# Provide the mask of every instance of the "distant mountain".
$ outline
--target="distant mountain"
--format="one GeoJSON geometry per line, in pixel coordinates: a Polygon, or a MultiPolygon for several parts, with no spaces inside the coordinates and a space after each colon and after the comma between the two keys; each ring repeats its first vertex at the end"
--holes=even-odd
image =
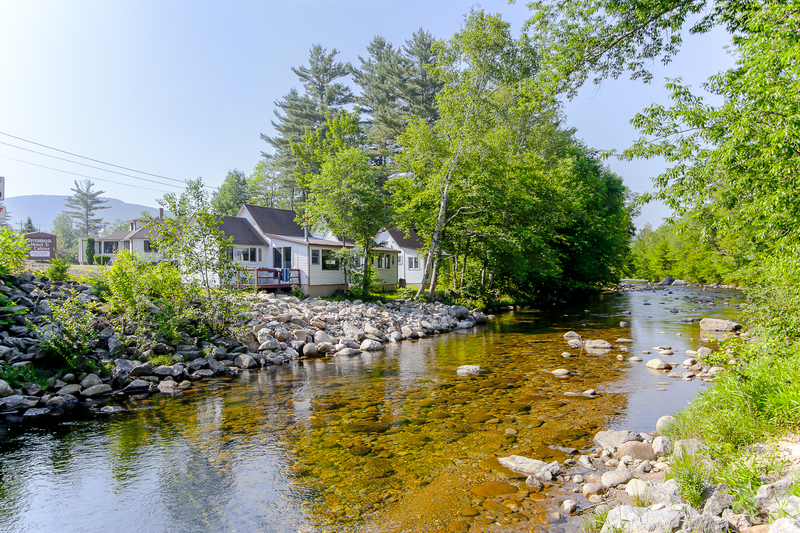
{"type": "MultiPolygon", "coordinates": [[[[23,195],[25,196],[7,197],[4,203],[8,212],[8,222],[12,227],[19,228],[20,222],[24,222],[29,216],[35,225],[45,232],[51,231],[53,219],[60,213],[66,209],[64,205],[68,196],[58,195],[23,195]]],[[[136,204],[131,204],[117,199],[101,197],[111,208],[97,211],[97,215],[110,225],[117,219],[130,220],[140,217],[143,211],[155,216],[159,213],[157,208],[136,204]]]]}

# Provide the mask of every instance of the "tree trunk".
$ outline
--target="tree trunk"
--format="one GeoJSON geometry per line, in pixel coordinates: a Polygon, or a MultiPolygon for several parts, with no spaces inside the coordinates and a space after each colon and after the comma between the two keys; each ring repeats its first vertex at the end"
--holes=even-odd
{"type": "Polygon", "coordinates": [[[450,181],[457,165],[463,152],[464,147],[463,141],[448,169],[442,189],[439,212],[426,259],[426,268],[422,279],[420,288],[415,296],[418,297],[422,295],[425,289],[426,284],[431,275],[434,258],[438,255],[439,241],[440,237],[445,225],[449,193],[450,181]]]}
{"type": "Polygon", "coordinates": [[[438,273],[440,265],[441,259],[441,254],[437,253],[432,270],[432,274],[429,292],[427,298],[428,301],[433,301],[435,295],[438,278],[438,273]]]}
{"type": "Polygon", "coordinates": [[[362,299],[367,297],[370,284],[370,249],[368,246],[364,246],[364,267],[362,285],[362,299]]]}

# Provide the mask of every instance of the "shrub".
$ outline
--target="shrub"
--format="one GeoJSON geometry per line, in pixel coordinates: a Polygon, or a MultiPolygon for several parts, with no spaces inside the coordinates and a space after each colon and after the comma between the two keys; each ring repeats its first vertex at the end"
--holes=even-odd
{"type": "Polygon", "coordinates": [[[22,234],[5,227],[0,230],[0,274],[7,274],[21,271],[24,265],[24,261],[28,257],[30,250],[29,244],[22,234]]]}
{"type": "Polygon", "coordinates": [[[35,383],[44,389],[47,388],[47,383],[48,377],[42,370],[25,367],[24,368],[9,366],[0,367],[0,379],[4,380],[13,388],[20,387],[28,383],[35,383]]]}
{"type": "Polygon", "coordinates": [[[95,241],[93,237],[88,237],[86,245],[86,260],[89,265],[94,265],[94,257],[95,241]]]}
{"type": "Polygon", "coordinates": [[[682,498],[694,508],[699,508],[703,501],[703,492],[707,477],[706,470],[701,458],[690,455],[672,455],[672,468],[671,477],[675,479],[678,487],[678,491],[682,498]]]}
{"type": "Polygon", "coordinates": [[[69,278],[68,272],[69,264],[64,259],[56,258],[51,260],[50,267],[46,271],[47,277],[54,281],[63,281],[69,278]]]}
{"type": "Polygon", "coordinates": [[[111,260],[111,257],[107,255],[95,255],[94,258],[95,262],[99,265],[104,266],[109,264],[111,260]]]}
{"type": "Polygon", "coordinates": [[[76,369],[81,367],[87,363],[87,356],[92,352],[94,336],[94,311],[92,305],[83,305],[77,296],[70,296],[62,304],[52,307],[52,322],[57,327],[57,331],[53,331],[46,328],[37,328],[38,335],[43,339],[40,348],[51,355],[63,358],[67,365],[76,369]]]}

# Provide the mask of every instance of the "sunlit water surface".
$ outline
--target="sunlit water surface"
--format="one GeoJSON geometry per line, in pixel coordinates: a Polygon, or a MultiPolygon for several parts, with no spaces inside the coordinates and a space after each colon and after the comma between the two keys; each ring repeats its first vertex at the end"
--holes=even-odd
{"type": "Polygon", "coordinates": [[[514,453],[544,459],[565,459],[548,445],[589,448],[593,434],[608,427],[652,431],[659,416],[680,410],[706,383],[672,380],[637,363],[617,360],[618,348],[602,356],[583,354],[563,359],[565,331],[574,330],[587,339],[633,338],[627,357],[666,343],[675,350],[674,360],[681,363],[684,351],[702,346],[698,324],[680,324],[680,317],[735,316],[739,293],[676,288],[671,291],[612,293],[554,310],[507,312],[485,327],[388,346],[385,352],[340,359],[318,360],[248,372],[235,377],[199,383],[179,397],[158,396],[129,401],[123,414],[105,416],[93,411],[35,422],[0,426],[0,533],[139,531],[143,532],[444,531],[459,509],[470,502],[469,488],[504,477],[493,457],[514,453]],[[699,295],[733,299],[730,305],[699,306],[685,298],[699,295]],[[457,378],[455,368],[465,364],[480,364],[486,371],[475,377],[457,378]],[[602,393],[596,400],[563,395],[591,388],[602,393]],[[559,381],[548,372],[563,367],[576,375],[559,381]]]}

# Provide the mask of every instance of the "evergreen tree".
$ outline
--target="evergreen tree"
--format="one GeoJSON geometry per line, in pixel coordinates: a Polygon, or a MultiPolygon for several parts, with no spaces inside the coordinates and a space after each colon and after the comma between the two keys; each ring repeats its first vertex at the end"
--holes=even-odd
{"type": "Polygon", "coordinates": [[[436,101],[436,95],[442,90],[443,82],[437,77],[432,68],[437,62],[438,55],[434,46],[436,39],[429,33],[420,28],[413,35],[411,39],[407,40],[403,50],[408,66],[408,92],[406,96],[408,113],[423,119],[430,125],[439,117],[436,101]]]}
{"type": "Polygon", "coordinates": [[[367,117],[367,137],[372,155],[377,159],[376,164],[385,165],[388,159],[397,148],[397,138],[405,130],[406,114],[403,97],[408,93],[407,78],[410,65],[393,45],[380,36],[375,36],[367,47],[368,58],[359,57],[361,64],[360,69],[354,71],[354,78],[363,91],[357,99],[367,117]]]}
{"type": "Polygon", "coordinates": [[[37,227],[33,224],[31,217],[27,217],[27,219],[22,227],[22,233],[24,234],[36,232],[38,231],[37,227]]]}
{"type": "Polygon", "coordinates": [[[338,80],[350,74],[350,66],[335,60],[339,52],[335,49],[329,52],[318,43],[310,48],[308,65],[292,69],[303,84],[305,91],[302,95],[294,88],[281,100],[274,102],[276,119],[271,122],[277,133],[275,136],[261,135],[262,139],[272,147],[274,154],[261,153],[264,158],[272,157],[274,166],[278,171],[282,192],[290,198],[307,196],[307,192],[297,187],[295,181],[295,171],[298,161],[292,154],[291,143],[299,143],[307,128],[313,131],[325,124],[326,114],[332,114],[346,105],[353,103],[355,100],[350,88],[338,80]]]}
{"type": "Polygon", "coordinates": [[[250,202],[250,193],[247,178],[244,172],[236,169],[229,171],[223,183],[220,187],[218,191],[214,193],[211,203],[211,205],[215,213],[222,216],[229,215],[235,215],[243,204],[250,202]]]}
{"type": "Polygon", "coordinates": [[[70,189],[74,192],[72,197],[67,198],[65,205],[69,210],[64,211],[75,221],[77,229],[81,235],[87,237],[97,235],[102,227],[102,218],[93,216],[97,210],[110,208],[110,206],[103,205],[107,201],[99,199],[99,195],[104,194],[106,191],[92,191],[93,183],[88,179],[82,182],[74,181],[75,187],[70,189]]]}

